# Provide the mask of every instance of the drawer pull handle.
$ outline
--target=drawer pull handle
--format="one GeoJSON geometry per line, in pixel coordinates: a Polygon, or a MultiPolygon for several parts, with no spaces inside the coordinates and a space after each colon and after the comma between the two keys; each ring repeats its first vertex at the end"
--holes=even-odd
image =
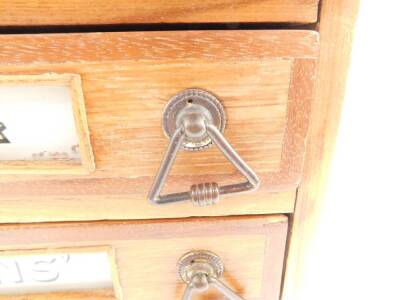
{"type": "Polygon", "coordinates": [[[190,300],[194,291],[201,292],[206,291],[211,286],[218,290],[226,297],[231,300],[245,300],[238,295],[221,281],[219,279],[223,272],[224,268],[221,259],[214,253],[207,251],[194,251],[186,254],[178,261],[178,271],[181,278],[187,285],[184,292],[182,300],[190,300]]]}
{"type": "Polygon", "coordinates": [[[201,206],[205,206],[215,204],[219,201],[220,196],[241,192],[252,191],[258,188],[260,182],[257,176],[252,169],[248,166],[227,141],[222,133],[225,127],[225,114],[222,106],[218,99],[208,92],[198,89],[187,89],[174,96],[167,105],[164,111],[163,120],[163,128],[166,135],[171,139],[165,154],[148,196],[150,203],[155,204],[165,204],[191,200],[194,205],[201,206]],[[209,147],[214,142],[224,155],[239,171],[248,181],[230,185],[219,186],[214,182],[202,183],[193,185],[189,191],[164,195],[160,195],[162,189],[164,185],[169,172],[174,162],[178,152],[182,148],[192,151],[200,151],[209,147]]]}

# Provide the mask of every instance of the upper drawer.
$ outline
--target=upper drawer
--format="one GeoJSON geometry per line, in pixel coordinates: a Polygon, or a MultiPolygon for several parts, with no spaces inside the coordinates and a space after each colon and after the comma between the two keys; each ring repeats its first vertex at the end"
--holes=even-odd
{"type": "Polygon", "coordinates": [[[193,0],[189,1],[179,0],[172,1],[152,0],[135,1],[127,0],[100,0],[96,1],[74,0],[68,1],[58,0],[28,1],[2,0],[0,4],[0,26],[63,25],[106,24],[159,23],[200,23],[223,22],[286,22],[309,23],[316,22],[318,10],[318,0],[262,0],[258,1],[242,0],[193,0]]]}
{"type": "MultiPolygon", "coordinates": [[[[189,31],[185,32],[148,32],[32,35],[0,35],[0,74],[6,75],[56,73],[80,74],[91,142],[96,166],[93,173],[85,175],[23,175],[1,175],[0,192],[1,207],[5,213],[0,214],[0,222],[20,222],[68,220],[178,217],[182,216],[293,212],[294,194],[301,176],[311,102],[313,98],[316,60],[318,52],[318,35],[311,31],[189,31]],[[262,185],[256,192],[222,199],[219,204],[212,207],[198,208],[186,203],[165,207],[155,207],[148,204],[146,197],[168,143],[161,126],[164,107],[171,97],[181,90],[194,87],[208,90],[220,99],[227,115],[225,135],[235,149],[260,177],[262,185]]],[[[243,181],[242,177],[214,146],[205,151],[197,152],[180,151],[168,178],[164,192],[182,192],[195,183],[214,181],[222,185],[243,181]]]]}

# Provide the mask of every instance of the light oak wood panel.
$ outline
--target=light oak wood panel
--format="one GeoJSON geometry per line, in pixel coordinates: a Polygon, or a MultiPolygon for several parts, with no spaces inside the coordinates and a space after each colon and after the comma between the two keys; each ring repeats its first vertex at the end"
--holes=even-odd
{"type": "MultiPolygon", "coordinates": [[[[286,241],[287,219],[284,215],[268,216],[217,218],[206,218],[182,220],[115,222],[32,224],[20,225],[0,225],[0,249],[6,250],[19,249],[49,249],[62,248],[64,253],[68,247],[74,247],[72,251],[78,251],[79,247],[92,246],[110,246],[114,248],[115,264],[120,287],[119,299],[127,300],[136,299],[181,299],[184,287],[176,273],[176,263],[182,255],[191,250],[209,250],[215,252],[223,259],[226,269],[222,279],[234,289],[248,300],[279,299],[281,275],[286,241]]],[[[201,297],[196,297],[193,299],[215,299],[217,294],[211,291],[201,297]]]]}
{"type": "Polygon", "coordinates": [[[316,97],[312,104],[312,111],[303,179],[298,190],[298,194],[291,231],[290,246],[288,254],[283,293],[283,300],[300,299],[298,293],[302,284],[302,279],[305,273],[305,267],[309,258],[309,247],[312,242],[313,236],[318,223],[331,161],[335,146],[335,141],[337,133],[344,94],[348,68],[351,56],[351,49],[354,27],[357,16],[359,4],[359,0],[322,0],[320,29],[321,41],[321,53],[317,77],[316,97]]]}
{"type": "MultiPolygon", "coordinates": [[[[233,201],[233,209],[210,208],[203,211],[203,215],[227,214],[292,212],[293,198],[287,203],[265,203],[278,198],[270,193],[282,192],[284,200],[298,185],[302,169],[310,106],[314,93],[315,68],[318,51],[318,34],[310,31],[198,31],[194,32],[157,32],[34,35],[14,35],[0,36],[2,47],[0,62],[2,74],[39,74],[49,72],[64,73],[76,73],[81,75],[91,139],[96,162],[96,171],[87,176],[2,176],[0,186],[1,201],[0,209],[8,212],[1,217],[8,222],[21,222],[55,220],[75,220],[86,212],[62,215],[62,210],[76,210],[76,203],[80,203],[79,207],[91,207],[95,196],[99,198],[99,206],[89,219],[103,219],[108,212],[102,207],[112,207],[113,203],[105,203],[111,198],[127,204],[120,208],[125,213],[104,218],[176,217],[198,215],[193,209],[186,210],[172,206],[165,208],[153,208],[146,204],[146,194],[155,175],[168,141],[163,134],[161,126],[162,111],[169,98],[184,88],[199,87],[211,91],[221,99],[227,114],[226,136],[239,153],[255,170],[262,180],[261,188],[255,193],[226,199],[226,207],[233,201]],[[29,218],[24,211],[24,206],[33,208],[38,197],[49,201],[29,218]],[[135,207],[146,208],[143,212],[135,207]]],[[[186,190],[193,183],[213,181],[231,183],[242,181],[241,177],[215,148],[199,153],[180,152],[166,185],[166,192],[186,190]]]]}
{"type": "Polygon", "coordinates": [[[316,21],[318,10],[318,0],[262,0],[258,1],[250,0],[194,0],[190,1],[176,0],[172,1],[150,0],[135,1],[123,0],[115,0],[111,1],[103,0],[92,1],[78,0],[65,1],[55,0],[28,1],[24,0],[0,0],[0,26],[19,25],[68,25],[91,24],[118,24],[141,23],[199,23],[222,22],[286,22],[311,23],[316,21]]]}
{"type": "MultiPolygon", "coordinates": [[[[127,246],[116,249],[117,264],[120,270],[120,280],[124,296],[128,299],[136,299],[149,300],[161,298],[168,299],[180,299],[183,294],[185,285],[180,283],[177,274],[176,264],[180,256],[195,249],[206,249],[218,254],[224,261],[227,270],[223,281],[246,299],[277,299],[277,296],[261,298],[264,286],[263,277],[265,247],[267,242],[264,236],[258,235],[240,235],[197,238],[183,238],[171,239],[166,242],[162,240],[149,240],[131,243],[127,246]],[[170,289],[175,281],[179,281],[175,288],[170,289]],[[122,267],[128,261],[130,262],[129,266],[122,267]],[[137,270],[144,270],[143,273],[137,270]]],[[[196,293],[192,298],[196,300],[207,299],[218,299],[223,298],[217,290],[211,290],[206,293],[200,294],[196,293]]]]}
{"type": "Polygon", "coordinates": [[[182,59],[193,61],[223,61],[227,59],[239,61],[246,59],[257,60],[264,58],[307,58],[314,59],[318,56],[319,46],[319,37],[317,32],[305,30],[246,30],[232,31],[222,30],[200,31],[165,31],[98,33],[39,34],[16,34],[0,35],[1,46],[0,63],[1,67],[29,64],[35,65],[64,64],[78,63],[82,66],[88,63],[122,61],[155,61],[160,62],[166,61],[178,62],[182,59]]]}
{"type": "Polygon", "coordinates": [[[111,290],[92,290],[88,291],[83,291],[61,292],[42,293],[34,294],[12,295],[0,296],[0,300],[114,300],[118,299],[114,296],[114,292],[111,290]]]}
{"type": "MultiPolygon", "coordinates": [[[[87,116],[96,157],[96,172],[89,177],[96,178],[153,176],[169,141],[163,134],[161,123],[163,110],[170,97],[179,91],[189,87],[205,87],[222,98],[228,116],[226,134],[239,152],[247,152],[247,161],[258,163],[259,172],[271,172],[279,169],[286,122],[289,82],[291,74],[291,60],[261,60],[237,62],[224,60],[220,62],[211,62],[205,61],[168,63],[160,62],[155,66],[146,62],[113,61],[74,67],[62,65],[41,67],[25,67],[17,73],[28,72],[64,72],[68,70],[81,73],[86,101],[87,116]],[[214,78],[219,80],[210,81],[210,74],[214,78]],[[251,103],[247,103],[247,99],[251,99],[251,103]]],[[[186,151],[180,152],[171,174],[189,176],[194,174],[194,169],[190,165],[196,167],[195,174],[221,174],[234,173],[235,169],[214,146],[208,151],[194,153],[186,151]]]]}

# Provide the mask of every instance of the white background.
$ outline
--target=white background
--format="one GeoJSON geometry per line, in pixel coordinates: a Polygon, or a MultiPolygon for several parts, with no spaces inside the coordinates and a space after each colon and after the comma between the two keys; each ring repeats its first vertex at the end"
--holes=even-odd
{"type": "Polygon", "coordinates": [[[311,254],[307,262],[307,270],[300,300],[400,300],[400,129],[400,45],[400,1],[390,0],[361,0],[361,9],[356,30],[350,74],[338,142],[327,196],[318,232],[313,244],[311,254]]]}

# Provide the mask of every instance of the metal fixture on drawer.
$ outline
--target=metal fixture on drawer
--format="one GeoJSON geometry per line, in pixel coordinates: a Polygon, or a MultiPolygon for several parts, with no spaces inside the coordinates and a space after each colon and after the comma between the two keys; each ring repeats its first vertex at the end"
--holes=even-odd
{"type": "Polygon", "coordinates": [[[191,299],[191,296],[194,291],[202,292],[208,290],[210,286],[214,287],[222,293],[226,297],[231,300],[245,300],[238,295],[222,282],[218,278],[222,275],[224,268],[221,259],[214,253],[207,251],[194,251],[186,254],[178,261],[178,271],[181,278],[187,285],[182,300],[187,300],[191,299]]]}
{"type": "Polygon", "coordinates": [[[163,120],[163,127],[165,134],[169,137],[170,141],[162,162],[149,193],[149,201],[154,204],[164,204],[191,200],[193,204],[200,206],[212,205],[218,202],[220,196],[230,194],[255,190],[259,185],[260,181],[254,172],[242,159],[236,152],[222,134],[224,130],[226,121],[225,115],[223,107],[217,98],[208,92],[200,89],[188,89],[179,93],[172,98],[167,105],[164,111],[163,120]],[[164,185],[169,172],[180,148],[182,147],[186,150],[195,151],[201,151],[208,147],[214,142],[220,150],[231,163],[246,177],[247,181],[231,185],[226,185],[219,187],[217,183],[213,182],[196,184],[191,187],[190,191],[164,195],[160,195],[162,189],[164,185]]]}

